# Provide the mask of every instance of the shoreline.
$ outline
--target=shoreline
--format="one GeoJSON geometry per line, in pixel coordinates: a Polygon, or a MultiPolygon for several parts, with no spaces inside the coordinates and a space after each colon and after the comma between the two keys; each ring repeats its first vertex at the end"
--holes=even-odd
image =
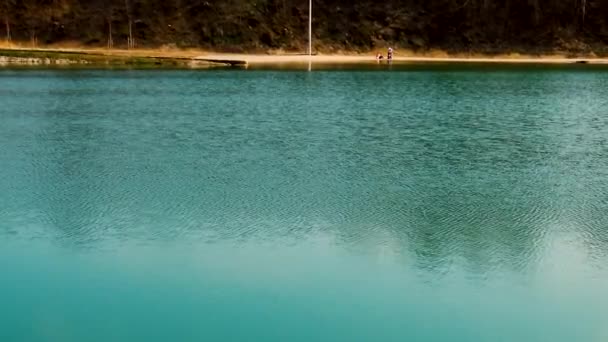
{"type": "MultiPolygon", "coordinates": [[[[374,64],[378,62],[373,55],[314,55],[310,57],[307,55],[270,55],[248,54],[207,54],[195,57],[198,59],[237,60],[242,61],[249,65],[293,64],[302,64],[311,62],[314,64],[359,64],[363,63],[370,64],[374,64]]],[[[554,56],[548,57],[493,57],[489,56],[485,57],[449,57],[405,56],[400,56],[396,55],[391,62],[396,63],[473,63],[482,64],[486,63],[509,64],[595,64],[593,65],[603,64],[608,65],[608,58],[570,58],[554,56]]],[[[387,63],[386,58],[379,63],[387,63]]]]}
{"type": "MultiPolygon", "coordinates": [[[[171,50],[151,49],[119,50],[68,48],[31,48],[5,47],[0,49],[0,66],[8,66],[19,65],[23,66],[58,65],[69,66],[78,65],[101,66],[105,65],[112,66],[171,67],[200,68],[218,66],[260,66],[302,64],[335,65],[342,64],[377,64],[374,54],[319,54],[310,56],[303,54],[256,54],[234,53],[217,53],[198,50],[171,50]]],[[[608,65],[608,58],[586,57],[568,57],[561,55],[533,56],[523,56],[519,54],[490,56],[478,55],[470,56],[441,54],[440,56],[417,55],[406,52],[400,56],[398,50],[392,62],[401,64],[414,63],[468,64],[466,63],[485,64],[579,64],[608,65]]],[[[386,59],[379,62],[386,63],[386,59]]]]}

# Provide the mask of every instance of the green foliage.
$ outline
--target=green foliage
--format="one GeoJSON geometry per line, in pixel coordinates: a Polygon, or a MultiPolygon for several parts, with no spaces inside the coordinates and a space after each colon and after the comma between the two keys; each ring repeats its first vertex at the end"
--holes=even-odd
{"type": "MultiPolygon", "coordinates": [[[[608,0],[414,0],[314,0],[314,35],[317,49],[326,50],[344,49],[367,50],[392,46],[417,50],[436,48],[452,51],[503,52],[508,51],[544,52],[548,50],[585,51],[603,51],[608,41],[608,0]]],[[[7,36],[5,31],[9,29],[13,40],[44,44],[66,41],[74,41],[89,45],[128,46],[130,28],[137,46],[158,46],[169,44],[184,47],[198,47],[228,50],[256,50],[279,49],[303,51],[307,38],[308,0],[0,0],[0,16],[5,24],[0,27],[0,37],[7,36]]]]}

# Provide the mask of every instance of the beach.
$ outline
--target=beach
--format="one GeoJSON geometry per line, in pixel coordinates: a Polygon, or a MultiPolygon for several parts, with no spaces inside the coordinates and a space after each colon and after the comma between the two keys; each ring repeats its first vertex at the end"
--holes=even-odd
{"type": "MultiPolygon", "coordinates": [[[[312,62],[314,64],[359,64],[376,63],[375,54],[371,52],[367,53],[317,54],[310,56],[306,54],[284,53],[269,54],[223,53],[205,51],[194,49],[138,49],[130,50],[114,49],[60,48],[39,48],[5,47],[0,49],[0,65],[12,65],[16,64],[27,65],[64,65],[85,64],[138,65],[163,66],[170,65],[192,67],[206,67],[216,65],[242,66],[246,65],[299,64],[312,62]]],[[[404,52],[396,51],[392,62],[397,63],[483,63],[518,64],[608,64],[608,58],[586,57],[568,57],[562,54],[558,54],[542,56],[534,56],[514,54],[493,56],[481,55],[468,55],[464,54],[450,55],[446,53],[429,53],[421,54],[408,51],[404,52]]]]}
{"type": "MultiPolygon", "coordinates": [[[[242,61],[250,65],[263,64],[308,63],[310,61],[316,64],[338,64],[365,63],[376,62],[374,54],[343,55],[317,55],[309,56],[304,54],[296,55],[272,55],[250,54],[223,54],[209,53],[194,58],[205,60],[215,60],[242,61]]],[[[480,57],[454,57],[450,56],[442,57],[432,57],[412,55],[397,55],[393,58],[393,62],[402,63],[503,63],[550,64],[565,64],[576,63],[599,64],[608,64],[608,59],[604,58],[569,58],[558,56],[542,56],[538,57],[524,56],[515,56],[511,57],[505,56],[494,57],[490,56],[480,57]]],[[[382,62],[386,62],[385,58],[382,62]]]]}

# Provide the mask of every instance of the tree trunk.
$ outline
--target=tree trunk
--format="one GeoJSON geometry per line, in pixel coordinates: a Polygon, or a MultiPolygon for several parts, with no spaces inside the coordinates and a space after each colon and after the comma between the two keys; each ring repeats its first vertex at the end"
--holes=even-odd
{"type": "Polygon", "coordinates": [[[7,42],[11,42],[12,37],[11,36],[11,30],[9,16],[10,8],[11,8],[9,0],[5,0],[4,3],[5,10],[4,17],[6,32],[6,40],[7,42]]]}
{"type": "Polygon", "coordinates": [[[587,0],[581,0],[581,5],[582,23],[584,26],[586,14],[586,10],[587,0]]]}
{"type": "Polygon", "coordinates": [[[505,0],[503,20],[502,26],[500,32],[500,36],[504,36],[506,31],[507,32],[508,32],[510,11],[511,10],[510,5],[510,0],[505,0]]]}
{"type": "Polygon", "coordinates": [[[135,44],[133,37],[132,26],[132,21],[129,17],[128,25],[129,29],[128,47],[130,49],[134,48],[135,44]]]}
{"type": "Polygon", "coordinates": [[[133,32],[132,25],[133,27],[132,12],[132,8],[130,0],[125,0],[125,8],[127,13],[128,19],[128,28],[129,32],[128,43],[128,48],[131,49],[135,47],[135,42],[133,36],[133,32]]]}
{"type": "Polygon", "coordinates": [[[532,3],[534,11],[534,24],[539,26],[541,13],[540,9],[540,5],[538,0],[533,0],[532,3]]]}
{"type": "Polygon", "coordinates": [[[11,42],[11,31],[10,22],[8,16],[9,15],[5,15],[5,19],[6,33],[6,40],[7,42],[11,42]]]}
{"type": "Polygon", "coordinates": [[[32,29],[30,32],[30,37],[32,46],[34,49],[37,45],[37,40],[36,29],[32,29]]]}
{"type": "Polygon", "coordinates": [[[107,45],[108,49],[112,49],[113,47],[113,33],[112,22],[112,18],[108,19],[108,38],[107,45]]]}
{"type": "Polygon", "coordinates": [[[287,17],[287,6],[285,2],[285,0],[282,0],[281,3],[282,7],[281,5],[281,13],[284,19],[285,18],[287,17]]]}

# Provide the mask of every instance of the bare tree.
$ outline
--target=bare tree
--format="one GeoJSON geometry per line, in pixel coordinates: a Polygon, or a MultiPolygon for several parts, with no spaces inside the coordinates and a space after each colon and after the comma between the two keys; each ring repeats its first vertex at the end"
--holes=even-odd
{"type": "Polygon", "coordinates": [[[14,4],[14,0],[4,0],[3,7],[4,20],[6,35],[6,40],[7,42],[11,42],[12,38],[11,32],[10,15],[11,9],[14,4]]]}
{"type": "Polygon", "coordinates": [[[106,38],[105,42],[108,49],[112,49],[114,45],[114,24],[116,19],[115,14],[115,10],[117,5],[115,0],[89,0],[87,5],[88,11],[89,15],[91,15],[101,19],[100,22],[95,22],[102,27],[103,34],[106,38]]]}
{"type": "Polygon", "coordinates": [[[541,15],[541,10],[539,0],[531,0],[532,5],[534,10],[534,21],[535,25],[538,25],[540,21],[541,15]]]}
{"type": "Polygon", "coordinates": [[[24,16],[23,20],[27,26],[28,31],[30,40],[32,47],[37,47],[37,32],[40,25],[41,20],[40,11],[35,0],[23,0],[22,4],[24,11],[24,16]]]}
{"type": "Polygon", "coordinates": [[[108,49],[112,49],[114,45],[113,34],[113,28],[114,12],[114,8],[112,3],[108,3],[106,7],[104,13],[105,11],[105,17],[107,24],[108,31],[107,40],[107,47],[108,49]]]}
{"type": "Polygon", "coordinates": [[[135,41],[133,35],[133,24],[132,1],[130,0],[125,0],[125,8],[127,13],[128,21],[128,35],[129,33],[128,40],[128,48],[131,49],[135,47],[135,41]]]}

